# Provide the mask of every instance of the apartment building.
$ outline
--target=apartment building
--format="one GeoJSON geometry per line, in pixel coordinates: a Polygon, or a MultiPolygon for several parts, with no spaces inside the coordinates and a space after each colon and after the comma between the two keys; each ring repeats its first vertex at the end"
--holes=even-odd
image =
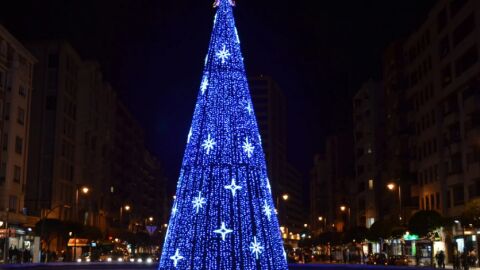
{"type": "Polygon", "coordinates": [[[384,128],[384,122],[383,89],[381,83],[371,80],[363,84],[363,85],[354,97],[353,102],[353,115],[355,120],[354,131],[355,165],[355,182],[353,186],[355,195],[355,200],[352,205],[355,220],[356,224],[369,228],[381,215],[380,211],[385,207],[389,207],[393,204],[379,204],[381,198],[384,194],[386,187],[382,180],[381,175],[383,165],[384,141],[385,143],[384,128]]]}
{"type": "Polygon", "coordinates": [[[36,59],[25,47],[2,26],[0,25],[0,127],[2,151],[0,158],[0,217],[3,227],[3,236],[0,242],[8,241],[8,245],[23,248],[23,244],[25,233],[23,226],[30,226],[36,221],[28,216],[29,212],[24,203],[29,150],[29,139],[31,135],[31,130],[29,124],[31,120],[31,110],[33,70],[36,59]],[[5,226],[9,227],[9,239],[5,240],[5,226]]]}
{"type": "Polygon", "coordinates": [[[412,191],[412,196],[418,199],[419,208],[436,210],[447,216],[454,217],[460,215],[466,202],[480,195],[480,168],[478,150],[478,114],[478,97],[480,64],[478,54],[480,39],[480,3],[476,1],[461,0],[449,1],[444,0],[437,3],[426,20],[404,43],[404,51],[406,63],[405,71],[408,83],[407,98],[412,108],[409,114],[409,122],[415,133],[410,142],[410,147],[416,158],[411,164],[411,168],[417,175],[417,184],[412,191]]]}

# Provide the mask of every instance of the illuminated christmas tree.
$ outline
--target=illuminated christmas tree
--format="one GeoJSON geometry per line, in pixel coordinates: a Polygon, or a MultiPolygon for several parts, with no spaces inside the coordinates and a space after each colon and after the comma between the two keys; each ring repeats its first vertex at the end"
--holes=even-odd
{"type": "Polygon", "coordinates": [[[215,4],[217,8],[212,35],[191,127],[188,134],[186,149],[177,186],[176,198],[174,202],[159,266],[159,269],[239,270],[256,269],[284,270],[288,269],[277,217],[271,193],[261,141],[250,95],[240,47],[240,42],[234,20],[231,0],[218,0],[215,4]]]}

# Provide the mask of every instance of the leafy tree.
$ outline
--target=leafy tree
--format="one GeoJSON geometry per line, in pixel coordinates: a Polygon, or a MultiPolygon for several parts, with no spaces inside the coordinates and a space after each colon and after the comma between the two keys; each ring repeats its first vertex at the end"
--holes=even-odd
{"type": "Polygon", "coordinates": [[[470,201],[466,204],[463,212],[461,218],[462,223],[465,224],[471,224],[475,226],[476,227],[480,227],[480,198],[478,198],[470,201]]]}
{"type": "Polygon", "coordinates": [[[411,233],[418,235],[421,237],[429,237],[434,230],[444,226],[446,221],[438,212],[431,210],[422,210],[415,213],[409,220],[408,227],[411,233]]]}
{"type": "Polygon", "coordinates": [[[368,240],[373,241],[378,241],[382,239],[387,239],[391,237],[392,235],[392,229],[393,229],[395,225],[394,224],[391,220],[387,219],[383,220],[378,220],[374,223],[372,225],[368,231],[367,238],[368,240]]]}
{"type": "Polygon", "coordinates": [[[344,238],[343,239],[344,243],[350,243],[355,241],[357,242],[361,242],[366,239],[367,239],[368,233],[368,229],[365,227],[361,226],[357,226],[350,229],[344,234],[344,238]]]}
{"type": "Polygon", "coordinates": [[[329,232],[325,232],[320,234],[319,236],[315,237],[313,243],[314,245],[321,244],[325,245],[329,243],[333,245],[342,243],[341,242],[341,234],[338,232],[331,231],[329,232]]]}
{"type": "Polygon", "coordinates": [[[65,224],[61,221],[57,219],[42,219],[36,223],[34,231],[36,235],[41,237],[41,238],[44,242],[47,249],[48,251],[51,241],[57,237],[58,237],[64,233],[65,229],[65,224]]]}

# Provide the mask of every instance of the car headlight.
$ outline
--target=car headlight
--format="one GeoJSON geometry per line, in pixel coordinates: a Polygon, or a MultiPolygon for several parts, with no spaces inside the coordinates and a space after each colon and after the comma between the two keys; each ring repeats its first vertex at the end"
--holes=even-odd
{"type": "Polygon", "coordinates": [[[91,259],[90,258],[86,258],[86,262],[91,262],[91,259]]]}
{"type": "Polygon", "coordinates": [[[107,262],[111,262],[112,260],[111,256],[110,258],[109,256],[107,259],[107,262]]]}
{"type": "Polygon", "coordinates": [[[142,258],[138,258],[137,261],[139,263],[143,262],[142,258]]]}
{"type": "Polygon", "coordinates": [[[132,258],[131,257],[129,261],[131,262],[133,262],[136,261],[132,258]]]}
{"type": "Polygon", "coordinates": [[[148,263],[152,263],[153,262],[152,258],[147,258],[146,262],[148,263]]]}
{"type": "Polygon", "coordinates": [[[117,261],[119,262],[123,262],[123,258],[118,258],[117,261]]]}
{"type": "Polygon", "coordinates": [[[81,261],[82,263],[82,259],[80,258],[79,257],[76,261],[80,263],[81,261]]]}

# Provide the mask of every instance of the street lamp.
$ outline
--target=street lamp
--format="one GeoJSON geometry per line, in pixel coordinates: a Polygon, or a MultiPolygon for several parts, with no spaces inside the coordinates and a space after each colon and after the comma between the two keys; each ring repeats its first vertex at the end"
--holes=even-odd
{"type": "Polygon", "coordinates": [[[121,226],[123,219],[123,211],[129,212],[131,210],[131,206],[127,204],[125,205],[120,207],[120,217],[119,221],[120,225],[121,226]]]}
{"type": "MultiPolygon", "coordinates": [[[[280,209],[280,197],[281,197],[283,201],[287,202],[289,198],[289,194],[285,193],[280,196],[278,196],[276,198],[276,205],[278,209],[280,209]]],[[[286,214],[284,215],[285,217],[285,224],[287,218],[286,214]]],[[[283,212],[279,210],[280,213],[283,212]]]]}
{"type": "Polygon", "coordinates": [[[323,223],[323,230],[326,230],[327,224],[327,218],[322,216],[320,216],[319,215],[318,220],[323,223]]]}
{"type": "MultiPolygon", "coordinates": [[[[401,187],[402,186],[398,185],[398,192],[399,210],[399,220],[402,221],[402,202],[401,191],[401,187]]],[[[392,182],[387,184],[387,189],[391,191],[394,191],[397,186],[396,184],[392,182]]]]}
{"type": "Polygon", "coordinates": [[[151,222],[153,222],[154,218],[152,217],[150,217],[147,219],[151,222]]]}
{"type": "MultiPolygon", "coordinates": [[[[79,212],[78,210],[79,206],[79,199],[80,193],[83,195],[88,195],[88,194],[90,191],[89,187],[85,186],[77,186],[76,191],[75,206],[76,218],[78,222],[79,214],[78,216],[79,212]]],[[[85,221],[84,223],[86,223],[85,221]]]]}
{"type": "Polygon", "coordinates": [[[348,214],[348,218],[347,218],[345,223],[349,223],[348,224],[350,227],[351,218],[351,214],[350,207],[349,207],[345,205],[341,205],[340,207],[340,211],[342,212],[346,212],[347,210],[348,214]]]}

